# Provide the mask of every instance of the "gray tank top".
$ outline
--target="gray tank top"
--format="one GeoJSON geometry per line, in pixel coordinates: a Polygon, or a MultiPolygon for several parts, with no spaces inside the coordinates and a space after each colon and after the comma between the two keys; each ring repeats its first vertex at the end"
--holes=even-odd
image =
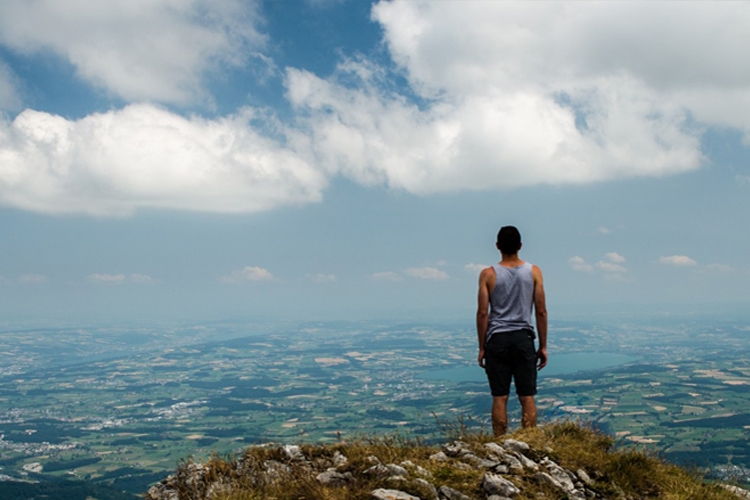
{"type": "Polygon", "coordinates": [[[494,334],[519,330],[529,330],[533,335],[534,331],[532,320],[533,298],[533,288],[532,265],[526,262],[520,266],[511,268],[504,267],[498,264],[492,265],[496,275],[496,284],[490,295],[490,309],[486,342],[494,334]]]}

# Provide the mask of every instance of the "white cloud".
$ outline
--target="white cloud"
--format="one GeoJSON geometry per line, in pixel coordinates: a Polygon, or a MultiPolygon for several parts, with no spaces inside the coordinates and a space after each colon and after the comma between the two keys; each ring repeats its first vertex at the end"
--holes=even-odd
{"type": "Polygon", "coordinates": [[[489,266],[481,264],[471,263],[464,265],[464,269],[473,274],[477,274],[481,272],[481,271],[489,266]]]}
{"type": "Polygon", "coordinates": [[[229,275],[219,278],[219,282],[230,284],[238,284],[248,282],[270,281],[274,279],[273,275],[267,269],[259,267],[247,266],[242,269],[234,271],[229,275]]]}
{"type": "MultiPolygon", "coordinates": [[[[0,204],[43,213],[81,213],[97,216],[124,216],[145,207],[232,213],[263,211],[283,205],[300,204],[318,201],[327,182],[323,174],[277,141],[268,138],[249,124],[251,120],[265,118],[250,109],[243,109],[238,114],[213,120],[195,117],[185,118],[152,105],[130,105],[122,110],[90,115],[78,121],[70,121],[58,116],[26,109],[10,123],[0,119],[0,204]]],[[[275,125],[269,118],[265,125],[271,130],[275,125]]],[[[293,134],[287,138],[294,143],[293,134]]]]}
{"type": "Polygon", "coordinates": [[[593,264],[588,263],[585,259],[579,256],[574,256],[568,259],[568,266],[575,271],[591,273],[597,271],[605,280],[612,281],[629,281],[625,277],[629,270],[623,265],[626,261],[625,257],[616,252],[609,252],[604,255],[602,259],[593,264]]]}
{"type": "Polygon", "coordinates": [[[19,283],[29,285],[36,285],[46,283],[48,280],[45,275],[37,274],[24,274],[19,277],[18,280],[19,283]]]}
{"type": "Polygon", "coordinates": [[[307,275],[308,278],[313,281],[319,283],[331,282],[335,282],[337,279],[335,275],[331,274],[318,273],[311,275],[307,275]]]}
{"type": "Polygon", "coordinates": [[[148,284],[156,282],[153,278],[147,275],[141,274],[131,274],[130,276],[130,280],[135,283],[139,283],[148,284]]]}
{"type": "Polygon", "coordinates": [[[609,262],[616,263],[624,263],[626,260],[623,256],[615,252],[610,252],[606,254],[605,253],[605,257],[609,262]]]}
{"type": "Polygon", "coordinates": [[[124,274],[111,274],[99,273],[95,273],[88,276],[88,280],[95,283],[108,283],[119,284],[125,281],[126,278],[124,274]]]}
{"type": "Polygon", "coordinates": [[[622,274],[628,271],[624,266],[614,263],[601,260],[595,264],[595,267],[607,273],[614,274],[622,274]]]}
{"type": "Polygon", "coordinates": [[[88,281],[93,283],[108,284],[121,284],[127,282],[142,284],[148,284],[156,282],[149,276],[142,274],[131,274],[127,276],[123,274],[93,273],[88,276],[88,281]]]}
{"type": "Polygon", "coordinates": [[[576,271],[586,272],[590,272],[594,270],[594,267],[586,262],[582,257],[578,256],[572,256],[568,261],[569,266],[576,271]]]}
{"type": "Polygon", "coordinates": [[[611,230],[606,227],[602,226],[598,228],[598,232],[601,234],[606,235],[611,233],[611,230]]]}
{"type": "Polygon", "coordinates": [[[371,279],[375,281],[387,281],[398,282],[403,281],[403,277],[399,274],[395,272],[389,271],[382,272],[376,272],[371,275],[371,279]]]}
{"type": "Polygon", "coordinates": [[[432,280],[440,281],[449,279],[449,275],[444,271],[433,267],[417,267],[409,268],[404,270],[404,274],[411,277],[419,279],[432,280]]]}
{"type": "Polygon", "coordinates": [[[662,256],[658,259],[661,264],[674,266],[679,267],[689,267],[694,266],[698,263],[693,259],[684,255],[673,255],[671,256],[662,256]]]}
{"type": "Polygon", "coordinates": [[[70,62],[76,69],[79,76],[129,101],[142,100],[187,103],[204,95],[202,80],[207,71],[245,62],[249,54],[262,49],[266,38],[256,29],[260,21],[259,2],[254,0],[187,0],[183,1],[165,0],[40,0],[31,2],[24,0],[4,0],[0,5],[0,43],[24,53],[51,51],[70,62]]]}
{"type": "Polygon", "coordinates": [[[20,107],[21,101],[19,94],[19,84],[17,76],[13,72],[1,59],[0,62],[0,111],[7,110],[14,110],[20,107]]]}
{"type": "Polygon", "coordinates": [[[385,43],[413,90],[427,101],[420,108],[382,81],[385,71],[365,61],[344,61],[338,75],[325,80],[305,71],[290,69],[287,74],[289,100],[307,117],[307,127],[320,161],[332,172],[340,172],[364,184],[384,184],[416,193],[512,187],[539,184],[574,184],[641,176],[661,176],[696,169],[704,159],[699,147],[702,123],[750,129],[750,69],[735,62],[745,57],[741,47],[750,46],[750,10],[742,3],[726,2],[719,5],[693,2],[652,4],[637,2],[450,2],[396,0],[377,3],[371,16],[383,26],[385,43]],[[689,125],[698,116],[699,127],[689,125]]]}

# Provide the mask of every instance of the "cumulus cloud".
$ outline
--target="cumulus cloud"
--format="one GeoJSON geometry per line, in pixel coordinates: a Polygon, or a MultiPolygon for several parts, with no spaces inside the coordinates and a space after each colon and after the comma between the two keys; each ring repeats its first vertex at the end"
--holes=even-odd
{"type": "Polygon", "coordinates": [[[80,77],[129,101],[153,101],[187,103],[203,95],[203,76],[208,70],[244,63],[248,55],[263,48],[266,40],[257,27],[261,21],[258,0],[189,0],[176,2],[172,0],[110,0],[103,2],[96,0],[4,0],[0,5],[0,43],[24,53],[53,52],[71,63],[80,77]]]}
{"type": "Polygon", "coordinates": [[[118,284],[124,282],[126,278],[124,274],[109,274],[95,273],[88,276],[88,280],[95,283],[111,283],[118,284]]]}
{"type": "Polygon", "coordinates": [[[449,275],[445,271],[432,267],[424,266],[426,267],[414,267],[404,270],[404,272],[407,276],[419,279],[440,281],[449,279],[449,275]]]}
{"type": "Polygon", "coordinates": [[[624,257],[616,252],[610,252],[604,255],[608,262],[616,263],[623,263],[627,260],[624,257]]]}
{"type": "Polygon", "coordinates": [[[471,263],[464,265],[464,269],[473,274],[477,274],[481,272],[481,271],[489,266],[481,264],[471,263]]]}
{"type": "Polygon", "coordinates": [[[128,282],[142,284],[147,284],[154,283],[154,281],[150,276],[143,274],[132,274],[128,275],[122,274],[94,273],[88,276],[88,281],[92,283],[107,284],[120,284],[128,282]]]}
{"type": "Polygon", "coordinates": [[[569,266],[576,271],[586,272],[590,272],[594,270],[593,266],[585,261],[582,257],[578,256],[572,256],[568,261],[569,266]]]}
{"type": "Polygon", "coordinates": [[[382,272],[376,272],[371,275],[371,279],[375,281],[389,281],[396,282],[403,281],[403,277],[398,273],[391,271],[384,271],[382,272]]]}
{"type": "Polygon", "coordinates": [[[308,279],[318,283],[334,282],[337,280],[336,275],[332,274],[316,273],[318,274],[307,275],[308,279]]]}
{"type": "Polygon", "coordinates": [[[247,266],[242,269],[234,271],[228,275],[219,278],[219,282],[230,284],[239,284],[249,282],[269,281],[274,279],[274,275],[266,269],[261,267],[247,266]]]}
{"type": "MultiPolygon", "coordinates": [[[[409,89],[400,88],[390,67],[362,58],[342,60],[333,76],[324,78],[296,67],[285,70],[286,95],[296,114],[284,127],[249,109],[218,119],[185,118],[144,103],[74,121],[28,110],[11,122],[0,119],[0,204],[46,213],[83,213],[98,216],[127,215],[141,207],[226,212],[254,212],[319,200],[330,177],[343,176],[365,185],[384,185],[418,194],[468,190],[491,190],[543,184],[562,185],[681,173],[702,165],[701,132],[706,126],[737,127],[750,140],[750,66],[739,64],[750,41],[750,9],[743,2],[438,2],[427,0],[382,0],[373,6],[371,16],[382,28],[384,45],[409,89]]],[[[27,54],[50,50],[73,63],[80,76],[125,99],[187,104],[205,96],[202,78],[217,67],[242,63],[268,42],[258,28],[261,22],[259,0],[184,1],[72,0],[0,1],[0,43],[27,54]]]]}
{"type": "Polygon", "coordinates": [[[698,263],[693,259],[684,255],[674,255],[670,256],[662,256],[658,259],[661,264],[679,267],[691,267],[696,265],[698,263]]]}
{"type": "Polygon", "coordinates": [[[0,62],[0,111],[5,110],[14,110],[20,107],[21,101],[19,94],[19,84],[17,76],[14,73],[1,59],[0,62]]]}
{"type": "Polygon", "coordinates": [[[573,256],[567,261],[570,268],[576,271],[590,273],[599,270],[606,280],[625,281],[625,275],[628,271],[624,264],[627,260],[622,255],[616,252],[609,252],[604,255],[602,259],[593,264],[588,263],[583,257],[577,256],[573,256]]]}
{"type": "Polygon", "coordinates": [[[750,44],[750,10],[743,4],[668,3],[655,5],[633,2],[445,2],[397,0],[378,2],[371,15],[383,27],[385,44],[415,93],[425,100],[420,107],[382,80],[385,72],[367,61],[345,61],[336,76],[327,79],[293,68],[287,74],[290,101],[307,116],[309,131],[322,164],[366,184],[383,184],[417,193],[510,187],[538,184],[576,184],[638,176],[660,176],[695,169],[702,163],[699,127],[689,126],[694,116],[704,123],[750,129],[750,70],[735,63],[744,56],[740,48],[750,44]],[[684,30],[685,25],[702,27],[698,30],[684,30]]]}
{"type": "MultiPolygon", "coordinates": [[[[27,109],[10,122],[0,120],[0,204],[43,213],[82,213],[97,216],[124,216],[144,207],[231,213],[263,211],[283,205],[308,203],[320,200],[327,179],[320,172],[276,140],[270,139],[252,125],[251,121],[264,118],[251,109],[245,109],[232,116],[211,120],[195,117],[186,118],[155,106],[142,104],[129,106],[121,110],[91,115],[76,121],[27,109]]],[[[271,119],[264,128],[274,127],[271,119]]]]}
{"type": "Polygon", "coordinates": [[[626,261],[625,257],[616,252],[609,252],[604,255],[604,258],[596,263],[595,267],[605,272],[605,278],[612,279],[620,279],[627,272],[627,268],[623,265],[626,261]]]}

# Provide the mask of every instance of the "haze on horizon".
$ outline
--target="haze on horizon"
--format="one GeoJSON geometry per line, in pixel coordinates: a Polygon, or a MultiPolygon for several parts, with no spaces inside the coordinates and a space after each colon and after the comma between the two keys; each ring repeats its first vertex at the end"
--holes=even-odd
{"type": "Polygon", "coordinates": [[[719,315],[747,310],[750,244],[750,67],[743,52],[750,42],[750,4],[742,2],[514,2],[301,0],[295,3],[254,0],[171,1],[5,0],[0,5],[0,312],[2,320],[216,318],[324,319],[392,317],[472,319],[478,270],[497,259],[493,236],[502,224],[518,225],[525,241],[521,256],[543,268],[552,320],[556,310],[584,316],[595,311],[687,311],[719,315]]]}

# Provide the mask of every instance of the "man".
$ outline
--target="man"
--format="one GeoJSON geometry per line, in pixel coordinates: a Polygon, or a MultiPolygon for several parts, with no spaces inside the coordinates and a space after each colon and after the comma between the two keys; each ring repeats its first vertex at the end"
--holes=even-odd
{"type": "Polygon", "coordinates": [[[478,364],[485,369],[493,396],[492,421],[494,435],[501,436],[507,432],[507,406],[512,377],[522,410],[522,427],[535,427],[537,419],[535,402],[537,369],[541,370],[547,363],[547,315],[542,275],[539,268],[520,259],[518,253],[522,246],[520,233],[514,226],[504,226],[498,232],[496,245],[502,256],[500,263],[482,270],[479,279],[478,306],[476,319],[479,347],[478,364]],[[532,322],[532,309],[535,316],[539,345],[538,351],[534,346],[534,326],[532,322]]]}

